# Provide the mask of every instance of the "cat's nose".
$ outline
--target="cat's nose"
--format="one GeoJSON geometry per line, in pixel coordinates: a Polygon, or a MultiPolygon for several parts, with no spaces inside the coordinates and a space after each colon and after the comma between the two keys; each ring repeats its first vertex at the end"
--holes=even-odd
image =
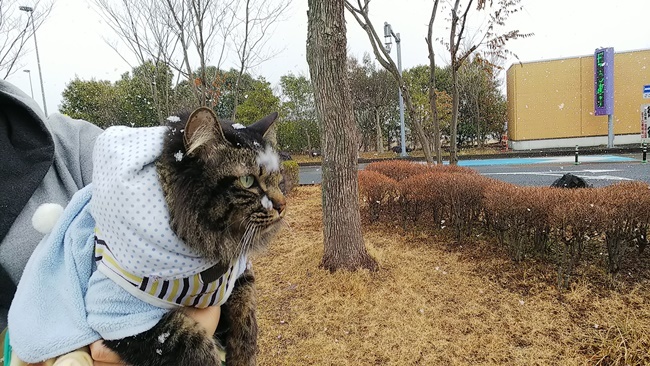
{"type": "Polygon", "coordinates": [[[284,198],[283,198],[279,200],[273,200],[273,206],[276,211],[277,209],[278,214],[281,214],[284,210],[286,206],[286,202],[284,198]]]}

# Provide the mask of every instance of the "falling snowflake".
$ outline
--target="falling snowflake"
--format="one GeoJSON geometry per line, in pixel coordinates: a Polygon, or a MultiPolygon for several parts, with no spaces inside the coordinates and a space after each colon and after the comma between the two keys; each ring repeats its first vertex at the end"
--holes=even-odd
{"type": "Polygon", "coordinates": [[[178,152],[174,154],[174,156],[177,162],[183,161],[182,160],[184,156],[184,154],[179,150],[178,152]]]}
{"type": "Polygon", "coordinates": [[[159,343],[165,343],[165,342],[170,335],[170,333],[168,332],[162,333],[164,334],[159,335],[158,340],[159,343]]]}
{"type": "Polygon", "coordinates": [[[180,117],[176,116],[169,116],[168,118],[167,116],[167,121],[174,123],[179,122],[181,121],[180,117]]]}
{"type": "Polygon", "coordinates": [[[233,128],[238,130],[240,129],[244,129],[247,127],[243,125],[238,123],[235,123],[233,124],[232,125],[233,128]]]}

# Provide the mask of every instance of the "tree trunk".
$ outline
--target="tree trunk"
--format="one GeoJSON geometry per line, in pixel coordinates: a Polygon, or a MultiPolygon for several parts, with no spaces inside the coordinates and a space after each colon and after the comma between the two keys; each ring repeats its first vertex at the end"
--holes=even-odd
{"type": "Polygon", "coordinates": [[[305,135],[307,142],[307,147],[310,152],[312,149],[312,147],[310,135],[308,128],[305,126],[304,125],[304,121],[302,122],[303,126],[303,129],[305,133],[305,135]]]}
{"type": "Polygon", "coordinates": [[[478,147],[482,148],[484,144],[485,139],[483,137],[481,133],[480,118],[480,108],[478,98],[477,96],[476,101],[476,109],[477,127],[477,131],[478,147]]]}
{"type": "Polygon", "coordinates": [[[457,128],[458,120],[459,96],[457,70],[456,71],[452,65],[452,118],[451,125],[450,158],[449,163],[454,165],[458,163],[457,148],[457,128]]]}
{"type": "MultiPolygon", "coordinates": [[[[433,142],[433,149],[436,155],[436,163],[440,165],[442,164],[441,139],[440,124],[437,111],[437,96],[435,93],[435,84],[434,71],[431,71],[429,89],[429,102],[433,120],[434,133],[433,142]]],[[[432,70],[434,70],[436,66],[432,66],[432,70]]]]}
{"type": "MultiPolygon", "coordinates": [[[[412,102],[409,91],[405,83],[401,89],[404,102],[406,105],[407,112],[411,118],[411,122],[415,125],[417,134],[416,134],[421,146],[422,147],[425,159],[428,164],[433,164],[434,160],[430,149],[430,144],[423,127],[419,120],[417,112],[412,102]]],[[[412,139],[415,137],[411,134],[412,139]]]]}
{"type": "Polygon", "coordinates": [[[379,110],[375,108],[375,116],[377,133],[376,140],[377,151],[378,153],[382,153],[384,152],[383,139],[380,121],[380,117],[379,110]]]}
{"type": "Polygon", "coordinates": [[[322,189],[323,209],[324,251],[321,266],[330,271],[341,269],[355,270],[362,268],[377,270],[377,262],[367,253],[362,235],[359,208],[357,144],[358,134],[354,118],[348,78],[346,76],[346,31],[343,0],[308,0],[308,24],[307,59],[314,88],[317,114],[323,126],[321,137],[323,153],[322,166],[323,174],[322,189]]]}

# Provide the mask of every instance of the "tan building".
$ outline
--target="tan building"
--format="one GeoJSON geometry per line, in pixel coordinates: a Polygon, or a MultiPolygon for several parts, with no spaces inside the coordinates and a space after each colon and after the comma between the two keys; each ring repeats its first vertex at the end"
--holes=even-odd
{"type": "MultiPolygon", "coordinates": [[[[595,116],[594,111],[594,56],[589,56],[515,64],[507,70],[508,130],[508,136],[511,147],[516,150],[562,147],[607,145],[608,125],[608,116],[595,116]]],[[[641,142],[641,106],[650,103],[650,99],[644,99],[643,90],[644,85],[650,85],[650,50],[614,53],[614,145],[620,145],[641,142]]]]}

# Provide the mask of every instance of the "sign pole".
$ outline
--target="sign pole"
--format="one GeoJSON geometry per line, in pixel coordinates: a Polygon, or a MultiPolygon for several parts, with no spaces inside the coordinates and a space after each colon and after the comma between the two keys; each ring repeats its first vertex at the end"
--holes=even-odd
{"type": "Polygon", "coordinates": [[[607,148],[613,148],[614,146],[614,132],[613,119],[613,115],[609,114],[611,115],[608,115],[608,143],[607,148]]]}

